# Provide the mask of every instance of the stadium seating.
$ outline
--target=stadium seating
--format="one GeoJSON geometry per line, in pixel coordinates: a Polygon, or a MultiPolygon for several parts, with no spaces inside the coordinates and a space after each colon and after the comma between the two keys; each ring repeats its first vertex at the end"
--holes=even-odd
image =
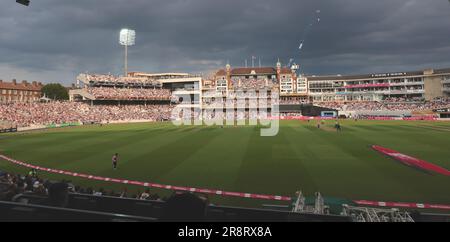
{"type": "Polygon", "coordinates": [[[426,213],[422,213],[416,212],[418,213],[412,213],[411,215],[416,222],[450,222],[450,214],[442,214],[426,213]]]}
{"type": "MultiPolygon", "coordinates": [[[[224,206],[209,204],[207,197],[190,193],[174,193],[170,198],[162,200],[148,190],[141,194],[132,195],[133,198],[127,198],[127,189],[120,194],[113,191],[105,192],[102,188],[97,191],[90,188],[86,189],[64,182],[57,182],[40,179],[31,172],[26,176],[14,175],[0,171],[0,202],[0,217],[0,221],[176,221],[180,218],[192,221],[188,218],[198,218],[193,221],[222,222],[310,222],[314,221],[343,222],[359,221],[354,216],[346,215],[352,213],[342,213],[345,215],[332,215],[307,209],[300,212],[291,212],[289,206],[264,208],[265,209],[224,206]]],[[[416,221],[450,221],[450,215],[413,212],[410,216],[416,221]]],[[[366,211],[364,207],[358,210],[366,211]]]]}
{"type": "Polygon", "coordinates": [[[431,110],[450,106],[450,99],[446,98],[436,99],[438,100],[428,101],[417,101],[415,100],[399,102],[393,101],[390,99],[383,101],[369,101],[347,102],[319,102],[313,104],[323,107],[335,109],[341,111],[403,111],[407,110],[412,111],[418,111],[431,110]]]}
{"type": "Polygon", "coordinates": [[[135,199],[125,198],[121,198],[105,196],[98,196],[82,194],[69,194],[69,207],[72,208],[96,211],[108,212],[121,213],[125,214],[134,215],[156,217],[161,217],[163,212],[164,202],[160,201],[141,200],[135,199]]]}
{"type": "MultiPolygon", "coordinates": [[[[81,194],[72,194],[69,195],[69,200],[67,208],[75,210],[93,211],[105,213],[118,213],[133,216],[138,216],[154,218],[162,218],[166,202],[160,201],[142,200],[126,198],[122,198],[81,194]]],[[[209,205],[206,212],[205,221],[210,221],[221,222],[228,221],[251,222],[270,222],[278,221],[276,222],[290,221],[295,222],[316,221],[320,221],[339,222],[337,221],[347,222],[351,221],[351,217],[332,215],[306,214],[264,209],[257,209],[221,206],[209,205]]],[[[23,194],[15,198],[16,201],[25,201],[32,204],[42,202],[46,197],[23,194]]]]}
{"type": "Polygon", "coordinates": [[[114,88],[102,87],[100,88],[96,87],[92,87],[87,89],[88,93],[94,96],[98,100],[171,100],[171,94],[170,90],[166,89],[158,88],[145,88],[147,89],[139,88],[114,88]]]}
{"type": "Polygon", "coordinates": [[[78,222],[82,221],[103,222],[152,222],[157,220],[149,217],[132,216],[110,213],[97,212],[93,211],[82,210],[63,208],[51,207],[32,204],[26,204],[10,202],[0,202],[0,221],[3,222],[26,221],[32,222],[41,221],[51,222],[58,221],[63,221],[78,222]]]}
{"type": "Polygon", "coordinates": [[[149,121],[166,120],[170,118],[173,107],[168,104],[129,105],[96,105],[92,106],[86,103],[68,102],[52,102],[50,103],[16,103],[0,104],[0,120],[5,120],[19,127],[27,127],[39,125],[46,125],[70,123],[74,122],[77,123],[107,122],[129,120],[145,120],[149,121]]]}
{"type": "MultiPolygon", "coordinates": [[[[170,120],[175,106],[170,105],[170,97],[168,90],[160,89],[135,89],[140,91],[135,96],[131,95],[128,99],[120,95],[115,97],[113,92],[105,99],[118,99],[136,101],[142,99],[152,103],[141,105],[134,104],[126,105],[89,105],[88,103],[76,102],[25,103],[6,103],[0,104],[0,122],[15,127],[26,127],[44,125],[62,124],[74,122],[79,123],[93,123],[105,122],[142,120],[151,121],[159,121],[170,120]]],[[[445,108],[450,107],[450,99],[440,99],[435,101],[425,102],[405,102],[401,103],[379,102],[340,102],[314,103],[314,107],[309,104],[300,104],[303,116],[320,116],[322,111],[334,110],[343,111],[356,111],[355,115],[363,119],[375,114],[379,116],[388,116],[393,113],[399,112],[395,116],[404,115],[405,113],[430,111],[432,114],[434,109],[445,108]],[[385,114],[387,111],[389,115],[385,114]]],[[[285,104],[280,106],[280,112],[296,112],[300,109],[299,104],[285,104]]],[[[204,118],[208,119],[212,116],[207,114],[214,105],[204,101],[204,118]]],[[[271,107],[272,101],[259,99],[259,103],[260,107],[271,107]]],[[[246,111],[243,117],[248,118],[254,118],[259,116],[246,111]]],[[[125,90],[126,93],[131,89],[125,89],[103,88],[101,93],[111,93],[103,90],[125,90]]],[[[249,99],[245,104],[256,106],[256,100],[249,99]]],[[[237,100],[228,100],[226,104],[237,105],[237,100]]],[[[259,115],[264,117],[267,115],[259,115]]]]}
{"type": "Polygon", "coordinates": [[[209,221],[224,222],[222,221],[254,222],[312,222],[317,221],[340,222],[350,222],[351,218],[346,216],[330,215],[311,214],[305,213],[296,213],[285,211],[271,210],[261,209],[241,208],[235,207],[213,206],[209,206],[207,213],[207,220],[209,221]]]}
{"type": "MultiPolygon", "coordinates": [[[[20,194],[13,199],[17,202],[0,202],[0,221],[115,221],[119,222],[128,221],[138,221],[145,222],[160,221],[164,215],[164,210],[167,202],[161,201],[143,200],[135,199],[70,193],[68,206],[63,208],[51,207],[41,204],[46,200],[47,196],[38,196],[30,194],[20,194]]],[[[206,210],[206,214],[203,221],[212,222],[324,222],[349,222],[356,221],[351,216],[331,215],[325,215],[309,213],[295,213],[287,211],[283,211],[267,209],[258,209],[250,208],[209,205],[206,210]]],[[[411,213],[411,217],[417,222],[450,222],[450,214],[443,214],[421,213],[416,211],[411,213]]]]}

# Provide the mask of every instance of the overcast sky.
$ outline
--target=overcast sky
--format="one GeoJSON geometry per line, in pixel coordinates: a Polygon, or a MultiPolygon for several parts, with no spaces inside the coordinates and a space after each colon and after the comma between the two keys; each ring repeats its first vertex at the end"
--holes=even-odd
{"type": "Polygon", "coordinates": [[[303,72],[309,74],[361,74],[377,72],[409,71],[418,69],[450,67],[450,4],[448,0],[146,0],[32,0],[29,7],[19,5],[13,0],[2,0],[0,4],[0,79],[9,80],[13,78],[32,81],[72,83],[79,72],[88,72],[121,74],[123,70],[123,49],[118,43],[118,35],[121,28],[127,27],[137,30],[136,46],[129,48],[129,71],[160,72],[170,71],[200,73],[222,68],[228,60],[232,66],[243,66],[246,57],[250,66],[252,54],[261,59],[263,65],[274,66],[278,58],[286,65],[292,57],[301,67],[303,72]],[[300,41],[304,38],[305,29],[311,23],[315,23],[307,33],[302,51],[298,50],[300,41]],[[320,22],[317,22],[316,10],[320,10],[320,22]]]}

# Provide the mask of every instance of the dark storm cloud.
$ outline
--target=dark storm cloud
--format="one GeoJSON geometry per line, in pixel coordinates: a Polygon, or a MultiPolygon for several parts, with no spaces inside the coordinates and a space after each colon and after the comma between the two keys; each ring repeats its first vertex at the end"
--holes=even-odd
{"type": "Polygon", "coordinates": [[[222,67],[228,60],[234,66],[240,66],[253,55],[261,58],[264,65],[273,65],[279,57],[285,64],[291,58],[302,65],[302,70],[309,74],[382,72],[411,70],[432,67],[450,67],[450,4],[445,0],[298,0],[230,0],[226,1],[208,0],[180,0],[160,1],[138,0],[85,0],[71,1],[49,0],[33,0],[28,8],[17,4],[12,0],[0,3],[0,78],[39,79],[43,81],[57,81],[72,82],[78,73],[86,71],[118,74],[122,72],[123,52],[118,43],[118,31],[125,26],[137,30],[136,46],[130,49],[129,65],[131,70],[155,72],[169,71],[205,72],[222,67]],[[321,9],[321,21],[310,30],[302,52],[297,51],[304,30],[315,18],[316,9],[321,9]]]}

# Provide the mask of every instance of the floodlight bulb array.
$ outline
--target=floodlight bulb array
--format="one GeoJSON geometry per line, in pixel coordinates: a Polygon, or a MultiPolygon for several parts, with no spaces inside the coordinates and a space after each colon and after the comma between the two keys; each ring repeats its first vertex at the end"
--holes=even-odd
{"type": "Polygon", "coordinates": [[[135,41],[136,35],[135,30],[126,29],[122,29],[120,32],[119,37],[119,43],[122,45],[130,46],[135,45],[135,41]]]}

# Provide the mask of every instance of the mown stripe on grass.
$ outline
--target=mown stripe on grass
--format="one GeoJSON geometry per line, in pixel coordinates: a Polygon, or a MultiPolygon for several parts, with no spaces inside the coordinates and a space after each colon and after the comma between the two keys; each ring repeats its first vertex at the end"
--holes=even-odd
{"type": "MultiPolygon", "coordinates": [[[[176,137],[163,137],[160,139],[166,139],[165,143],[149,151],[136,156],[132,160],[138,163],[141,162],[152,162],[154,159],[157,166],[150,166],[150,170],[147,174],[152,177],[153,180],[159,181],[163,181],[162,178],[169,172],[174,169],[199,150],[220,133],[214,132],[204,134],[197,129],[192,132],[184,133],[185,135],[176,137]]],[[[144,171],[136,170],[134,171],[137,177],[144,171]]]]}
{"type": "Polygon", "coordinates": [[[180,184],[187,184],[191,186],[215,187],[216,188],[238,191],[240,188],[235,186],[235,182],[237,178],[243,159],[243,154],[245,153],[252,130],[245,128],[239,129],[230,128],[225,130],[219,127],[209,127],[207,132],[216,132],[220,134],[210,139],[208,143],[185,159],[183,163],[164,175],[163,180],[169,180],[173,183],[180,184]],[[236,135],[239,135],[240,139],[235,139],[236,135]],[[191,178],[196,176],[196,180],[191,178]]]}

